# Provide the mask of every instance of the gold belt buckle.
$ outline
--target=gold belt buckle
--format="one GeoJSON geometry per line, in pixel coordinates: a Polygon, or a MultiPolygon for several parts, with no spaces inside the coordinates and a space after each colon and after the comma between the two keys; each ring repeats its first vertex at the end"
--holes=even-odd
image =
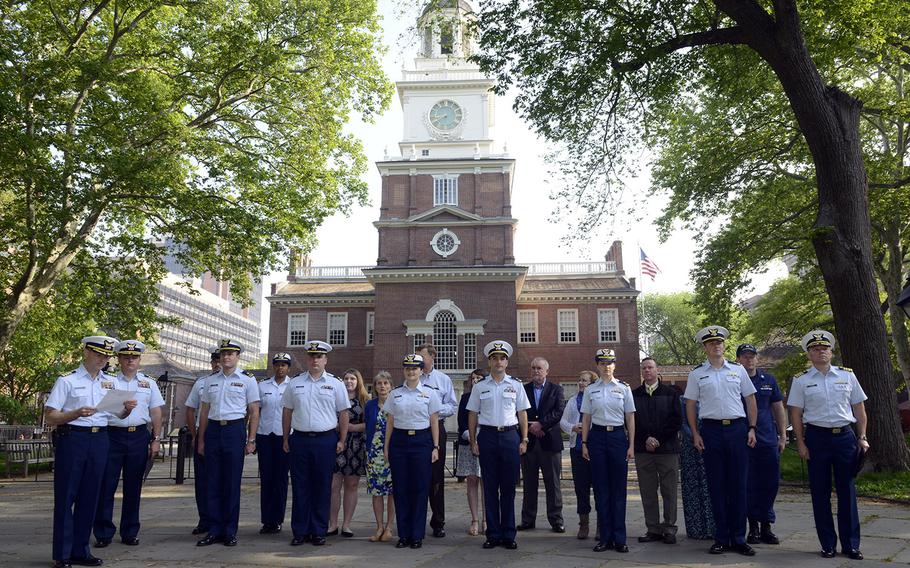
{"type": "Polygon", "coordinates": [[[614,426],[607,425],[606,427],[605,425],[605,429],[607,432],[611,432],[614,431],[614,426]]]}
{"type": "Polygon", "coordinates": [[[222,426],[224,426],[228,424],[228,421],[226,420],[220,420],[219,423],[222,426]]]}
{"type": "Polygon", "coordinates": [[[501,426],[498,426],[497,429],[498,432],[502,432],[505,431],[505,427],[501,426]]]}
{"type": "Polygon", "coordinates": [[[136,431],[136,427],[134,426],[130,427],[128,427],[127,431],[130,432],[134,432],[136,431]]]}
{"type": "Polygon", "coordinates": [[[90,428],[92,433],[97,433],[100,431],[100,427],[96,426],[94,426],[90,428]]]}
{"type": "Polygon", "coordinates": [[[722,425],[727,426],[731,425],[732,421],[733,420],[728,419],[724,419],[720,422],[722,422],[722,425]]]}
{"type": "Polygon", "coordinates": [[[841,434],[843,429],[839,427],[835,428],[832,428],[831,431],[832,434],[841,434]]]}
{"type": "Polygon", "coordinates": [[[408,430],[407,433],[407,435],[412,436],[416,434],[416,431],[414,430],[408,430]]]}

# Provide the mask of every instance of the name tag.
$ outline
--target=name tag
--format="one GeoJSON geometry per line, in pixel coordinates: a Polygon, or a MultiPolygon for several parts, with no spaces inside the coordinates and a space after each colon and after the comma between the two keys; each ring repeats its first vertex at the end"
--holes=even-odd
{"type": "Polygon", "coordinates": [[[503,394],[505,398],[514,399],[516,399],[517,395],[518,394],[514,391],[505,391],[503,394]]]}
{"type": "Polygon", "coordinates": [[[482,400],[491,399],[493,395],[491,391],[485,391],[480,393],[480,399],[482,400]]]}
{"type": "Polygon", "coordinates": [[[848,383],[835,383],[834,387],[836,391],[850,391],[850,384],[848,383]]]}
{"type": "Polygon", "coordinates": [[[624,393],[615,391],[611,393],[613,398],[620,399],[624,399],[624,393]]]}
{"type": "Polygon", "coordinates": [[[274,394],[271,392],[266,392],[262,393],[262,394],[263,398],[264,396],[268,396],[274,394]]]}
{"type": "Polygon", "coordinates": [[[333,396],[334,394],[334,389],[330,387],[326,388],[324,387],[318,390],[321,395],[328,396],[333,396]]]}
{"type": "Polygon", "coordinates": [[[603,399],[603,392],[601,391],[592,391],[590,397],[593,400],[599,400],[603,399]]]}
{"type": "Polygon", "coordinates": [[[726,381],[729,382],[740,382],[741,378],[737,375],[729,375],[727,376],[726,377],[726,381]]]}

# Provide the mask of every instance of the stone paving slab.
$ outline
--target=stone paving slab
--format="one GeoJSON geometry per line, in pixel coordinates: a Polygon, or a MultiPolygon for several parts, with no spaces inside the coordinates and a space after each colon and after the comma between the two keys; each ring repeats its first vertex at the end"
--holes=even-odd
{"type": "MultiPolygon", "coordinates": [[[[397,568],[402,567],[513,568],[595,568],[637,568],[649,566],[708,568],[724,566],[777,568],[794,565],[804,568],[880,567],[910,564],[910,507],[871,501],[860,502],[865,560],[857,563],[839,555],[834,559],[820,559],[807,491],[798,488],[786,491],[778,498],[775,531],[782,540],[779,546],[757,545],[757,556],[749,558],[730,553],[714,557],[706,552],[711,542],[686,539],[681,504],[679,508],[680,536],[677,546],[660,543],[639,544],[635,538],[645,530],[639,495],[630,487],[627,512],[630,553],[592,552],[593,540],[580,541],[573,536],[578,523],[571,481],[562,482],[567,533],[559,535],[548,531],[542,494],[540,498],[538,529],[518,533],[519,550],[482,550],[483,538],[466,535],[470,519],[465,496],[465,484],[449,480],[446,489],[448,537],[439,540],[428,535],[421,550],[395,550],[393,542],[371,543],[366,539],[375,530],[370,499],[361,483],[361,493],[352,527],[355,538],[330,537],[326,547],[290,547],[289,527],[280,535],[259,535],[258,479],[248,478],[243,480],[238,547],[228,548],[218,545],[198,549],[190,532],[196,521],[192,482],[178,486],[167,480],[150,480],[143,492],[141,545],[129,548],[116,540],[107,548],[94,551],[109,565],[127,568],[150,567],[212,568],[229,567],[322,567],[397,568]]],[[[42,482],[0,481],[0,568],[49,566],[53,488],[47,475],[42,482]]],[[[521,490],[515,504],[520,509],[521,490]]]]}

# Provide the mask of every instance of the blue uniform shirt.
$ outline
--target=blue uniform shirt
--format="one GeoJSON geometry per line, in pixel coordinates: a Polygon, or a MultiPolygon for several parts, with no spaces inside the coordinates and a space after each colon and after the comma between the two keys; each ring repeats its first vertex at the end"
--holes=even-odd
{"type": "Polygon", "coordinates": [[[421,374],[420,381],[422,385],[430,388],[436,391],[441,405],[438,416],[442,419],[455,414],[458,408],[458,402],[455,398],[453,385],[450,377],[444,373],[435,368],[428,374],[421,374]]]}
{"type": "MultiPolygon", "coordinates": [[[[108,390],[114,389],[114,378],[100,371],[96,377],[92,378],[82,364],[78,369],[57,379],[44,406],[63,412],[68,412],[85,406],[96,407],[108,390]]],[[[97,412],[91,416],[80,416],[67,424],[75,426],[107,426],[110,415],[106,412],[97,412]]]]}
{"type": "Polygon", "coordinates": [[[162,406],[165,404],[156,381],[139,371],[133,379],[128,379],[120,372],[114,380],[114,389],[134,392],[137,405],[125,419],[114,416],[109,417],[109,425],[119,427],[145,426],[151,422],[150,409],[162,406]]]}
{"type": "Polygon", "coordinates": [[[757,408],[757,421],[755,433],[757,446],[776,446],[778,442],[778,432],[771,409],[771,404],[783,401],[783,397],[774,376],[760,369],[759,368],[751,379],[756,391],[755,397],[757,408]]]}
{"type": "Polygon", "coordinates": [[[716,369],[707,361],[693,370],[689,374],[684,396],[688,400],[698,401],[700,405],[700,419],[734,419],[747,417],[742,399],[755,393],[756,389],[743,366],[738,363],[725,360],[721,367],[716,369]]]}
{"type": "Polygon", "coordinates": [[[243,373],[238,367],[227,377],[222,370],[205,378],[205,387],[201,396],[201,402],[209,404],[208,420],[234,420],[246,417],[249,404],[259,402],[260,398],[258,386],[255,379],[243,373]]]}
{"type": "Polygon", "coordinates": [[[414,430],[422,430],[430,427],[430,415],[440,412],[442,406],[435,390],[419,383],[415,389],[409,388],[406,383],[394,389],[381,409],[393,417],[395,428],[414,430]]]}
{"type": "Polygon", "coordinates": [[[260,405],[261,403],[260,418],[257,434],[262,435],[267,435],[272,434],[283,435],[282,417],[283,413],[283,395],[291,378],[286,377],[284,381],[279,385],[273,376],[268,379],[259,383],[260,405]]]}
{"type": "Polygon", "coordinates": [[[291,426],[294,431],[305,432],[324,432],[338,427],[338,412],[350,408],[350,401],[344,383],[326,371],[317,379],[313,379],[308,372],[304,372],[291,379],[282,397],[283,407],[292,410],[291,426]]]}
{"type": "Polygon", "coordinates": [[[580,413],[590,415],[593,424],[601,426],[623,426],[625,422],[625,413],[635,412],[635,407],[631,389],[629,386],[614,378],[609,382],[604,382],[603,379],[599,379],[587,387],[583,393],[580,413]]]}
{"type": "Polygon", "coordinates": [[[787,405],[803,409],[803,422],[829,428],[842,427],[856,422],[853,412],[852,405],[865,401],[867,397],[852,370],[842,367],[831,366],[827,374],[823,374],[813,366],[792,381],[787,405]]]}
{"type": "Polygon", "coordinates": [[[518,425],[517,412],[530,408],[530,403],[522,383],[507,375],[499,383],[489,376],[472,388],[466,407],[468,411],[478,412],[478,423],[481,425],[501,427],[518,425]]]}

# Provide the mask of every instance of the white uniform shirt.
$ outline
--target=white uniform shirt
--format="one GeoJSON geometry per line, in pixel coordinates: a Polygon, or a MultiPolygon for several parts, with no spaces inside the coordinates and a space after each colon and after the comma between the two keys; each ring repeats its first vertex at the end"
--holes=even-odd
{"type": "Polygon", "coordinates": [[[248,405],[260,401],[259,390],[255,379],[243,373],[240,368],[237,368],[227,377],[222,370],[205,378],[205,386],[201,396],[201,402],[209,404],[208,420],[234,420],[243,418],[247,415],[248,405]]]}
{"type": "Polygon", "coordinates": [[[699,417],[703,419],[734,419],[747,417],[742,399],[755,393],[756,389],[744,367],[736,363],[725,360],[723,364],[718,370],[707,361],[689,373],[684,397],[689,400],[694,400],[700,403],[699,417]]]}
{"type": "Polygon", "coordinates": [[[852,405],[865,401],[867,397],[853,372],[842,367],[831,366],[826,376],[813,366],[803,374],[794,379],[792,383],[787,405],[803,409],[803,422],[827,428],[842,427],[857,421],[853,413],[852,405]]]}
{"type": "Polygon", "coordinates": [[[442,407],[436,390],[419,383],[415,389],[409,388],[406,383],[391,391],[382,410],[393,416],[395,428],[413,430],[422,430],[430,427],[430,416],[434,413],[439,413],[442,407]]]}
{"type": "MultiPolygon", "coordinates": [[[[68,412],[85,406],[96,407],[108,390],[114,389],[114,378],[99,371],[97,377],[92,378],[82,364],[78,369],[57,379],[44,406],[63,412],[68,412]]],[[[110,415],[105,412],[97,412],[91,416],[85,417],[80,416],[67,424],[75,426],[107,426],[110,415]]]]}
{"type": "Polygon", "coordinates": [[[307,371],[291,379],[282,397],[283,407],[292,410],[291,426],[294,431],[305,432],[324,432],[338,427],[338,413],[351,407],[347,391],[343,383],[328,372],[324,372],[319,379],[313,380],[307,371]]]}
{"type": "Polygon", "coordinates": [[[109,420],[109,426],[121,427],[144,426],[151,423],[150,408],[160,407],[165,404],[156,381],[139,371],[131,381],[120,372],[114,380],[115,390],[123,390],[136,393],[135,398],[137,405],[124,420],[112,415],[109,420]]]}
{"type": "MultiPolygon", "coordinates": [[[[205,379],[208,377],[201,377],[193,384],[184,404],[187,407],[195,409],[195,425],[198,429],[200,418],[200,414],[199,410],[201,406],[201,399],[202,393],[205,389],[205,379]]],[[[216,373],[212,373],[210,377],[216,373]]]]}
{"type": "Polygon", "coordinates": [[[623,426],[625,422],[625,412],[635,412],[634,400],[629,386],[614,378],[609,382],[604,382],[602,378],[589,385],[584,391],[582,399],[581,414],[591,414],[591,420],[593,424],[601,426],[623,426]]]}
{"type": "Polygon", "coordinates": [[[259,383],[260,405],[261,403],[260,418],[257,434],[262,435],[276,434],[280,436],[283,434],[282,420],[283,406],[282,398],[291,378],[287,377],[279,386],[274,377],[268,379],[259,383]]]}
{"type": "Polygon", "coordinates": [[[530,408],[530,404],[522,383],[507,374],[501,381],[497,382],[490,375],[475,385],[472,389],[466,408],[470,411],[478,412],[478,423],[482,425],[500,427],[518,425],[517,412],[530,408]]]}
{"type": "Polygon", "coordinates": [[[420,380],[421,384],[436,391],[441,405],[438,416],[441,419],[451,416],[457,412],[458,406],[458,402],[455,397],[453,384],[450,377],[446,374],[434,368],[429,374],[421,374],[420,380]]]}

